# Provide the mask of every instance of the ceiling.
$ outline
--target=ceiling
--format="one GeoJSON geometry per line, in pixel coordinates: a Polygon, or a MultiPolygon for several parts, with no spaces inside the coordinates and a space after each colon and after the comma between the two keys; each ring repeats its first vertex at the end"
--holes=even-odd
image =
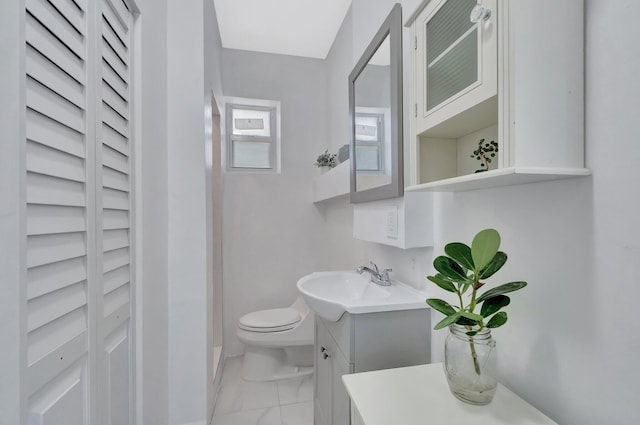
{"type": "Polygon", "coordinates": [[[215,6],[223,48],[237,49],[325,59],[351,3],[351,0],[213,0],[215,6]]]}

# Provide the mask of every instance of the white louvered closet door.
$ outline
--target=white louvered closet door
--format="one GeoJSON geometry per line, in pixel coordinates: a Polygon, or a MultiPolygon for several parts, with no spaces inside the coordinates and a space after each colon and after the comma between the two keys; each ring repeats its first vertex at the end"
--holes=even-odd
{"type": "Polygon", "coordinates": [[[96,0],[99,4],[98,41],[99,62],[98,67],[98,94],[96,140],[96,187],[98,263],[98,280],[102,283],[98,287],[98,349],[101,354],[98,387],[100,424],[109,425],[128,424],[131,418],[133,381],[132,376],[132,358],[133,346],[131,332],[132,287],[131,282],[131,188],[130,99],[131,27],[133,19],[126,5],[120,0],[96,0]]]}
{"type": "Polygon", "coordinates": [[[130,54],[132,15],[123,0],[25,0],[26,144],[26,163],[27,239],[26,254],[27,370],[25,374],[27,421],[29,425],[129,424],[133,415],[133,372],[131,254],[131,216],[132,194],[130,146],[130,54]]]}

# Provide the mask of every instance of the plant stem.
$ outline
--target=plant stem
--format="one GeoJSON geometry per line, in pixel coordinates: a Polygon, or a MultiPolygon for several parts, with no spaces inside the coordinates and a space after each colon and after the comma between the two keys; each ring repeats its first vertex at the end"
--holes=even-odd
{"type": "Polygon", "coordinates": [[[460,304],[460,309],[461,311],[464,310],[464,303],[463,301],[461,292],[459,290],[455,292],[458,296],[460,304]]]}
{"type": "MultiPolygon", "coordinates": [[[[469,336],[469,343],[472,357],[474,364],[474,368],[477,375],[481,375],[481,371],[480,366],[478,362],[477,353],[475,349],[475,345],[473,340],[473,336],[469,336]]],[[[468,312],[473,313],[476,305],[476,298],[477,290],[476,286],[479,279],[477,272],[474,275],[474,283],[472,286],[472,291],[471,302],[466,309],[468,312]]],[[[455,292],[459,298],[460,306],[461,311],[465,310],[464,303],[462,297],[462,292],[459,286],[455,292]]],[[[469,331],[473,330],[472,326],[464,326],[469,331]]],[[[480,331],[483,327],[482,321],[478,324],[480,331]]]]}
{"type": "Polygon", "coordinates": [[[469,337],[469,342],[472,356],[474,364],[474,368],[477,375],[481,375],[481,372],[477,357],[477,354],[475,349],[475,345],[473,339],[473,337],[469,337]]]}
{"type": "Polygon", "coordinates": [[[479,281],[478,275],[474,276],[474,283],[472,289],[472,293],[471,302],[469,306],[469,312],[473,314],[476,304],[477,285],[479,281]]]}

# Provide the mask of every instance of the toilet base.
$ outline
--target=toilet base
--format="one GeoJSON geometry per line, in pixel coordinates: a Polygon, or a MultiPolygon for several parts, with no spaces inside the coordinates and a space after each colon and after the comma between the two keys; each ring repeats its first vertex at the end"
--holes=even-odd
{"type": "Polygon", "coordinates": [[[291,378],[309,375],[313,373],[313,345],[276,348],[272,347],[259,347],[246,345],[245,348],[242,370],[242,378],[248,381],[268,381],[291,378]]]}

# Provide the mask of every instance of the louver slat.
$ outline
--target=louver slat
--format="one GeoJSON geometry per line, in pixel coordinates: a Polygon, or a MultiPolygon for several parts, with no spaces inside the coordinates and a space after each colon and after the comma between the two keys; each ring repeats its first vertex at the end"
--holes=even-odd
{"type": "Polygon", "coordinates": [[[83,86],[61,69],[55,66],[52,66],[48,59],[32,47],[28,46],[26,50],[26,71],[29,76],[76,106],[81,109],[85,109],[85,102],[83,86]]]}
{"type": "Polygon", "coordinates": [[[84,258],[80,257],[38,267],[30,268],[27,272],[27,299],[29,300],[60,289],[87,279],[87,272],[84,258]]]}
{"type": "Polygon", "coordinates": [[[85,119],[83,111],[79,108],[56,94],[50,89],[42,85],[31,78],[27,78],[26,89],[27,87],[26,97],[27,107],[36,111],[76,131],[80,133],[84,133],[85,125],[85,119]]]}
{"type": "Polygon", "coordinates": [[[26,135],[28,140],[36,142],[81,158],[85,158],[85,152],[84,139],[82,134],[67,127],[29,108],[26,115],[27,119],[27,131],[26,135]]]}
{"type": "Polygon", "coordinates": [[[102,12],[104,19],[113,30],[115,35],[116,35],[122,44],[128,47],[128,27],[124,21],[120,18],[114,10],[111,2],[107,2],[107,4],[103,7],[102,12]]]}
{"type": "Polygon", "coordinates": [[[27,44],[34,48],[49,59],[56,66],[63,70],[81,84],[85,84],[86,80],[84,65],[84,61],[71,53],[67,47],[53,36],[36,20],[31,15],[27,15],[25,32],[27,44]]]}
{"type": "Polygon", "coordinates": [[[114,11],[117,17],[119,24],[123,26],[123,28],[128,29],[129,25],[130,12],[124,3],[120,0],[105,0],[104,3],[103,9],[110,8],[114,11]]]}
{"type": "Polygon", "coordinates": [[[29,13],[33,16],[57,39],[62,43],[77,57],[83,57],[83,37],[47,0],[26,0],[26,6],[29,13]]]}
{"type": "Polygon", "coordinates": [[[84,33],[84,29],[83,14],[82,10],[71,0],[48,0],[59,12],[73,27],[80,34],[84,33]]]}
{"type": "Polygon", "coordinates": [[[50,148],[45,145],[33,142],[27,142],[27,162],[26,167],[29,172],[32,172],[79,182],[85,182],[84,159],[50,148]]]}

